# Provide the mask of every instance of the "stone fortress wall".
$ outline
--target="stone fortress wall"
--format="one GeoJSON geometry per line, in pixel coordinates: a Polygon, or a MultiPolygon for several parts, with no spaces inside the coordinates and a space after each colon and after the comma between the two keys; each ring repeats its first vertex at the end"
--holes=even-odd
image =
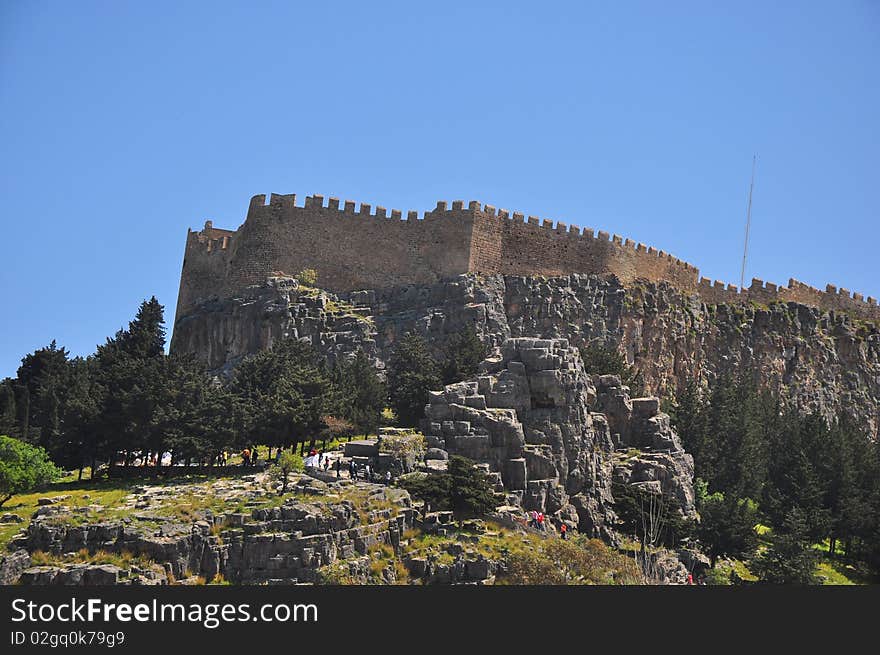
{"type": "Polygon", "coordinates": [[[315,195],[307,197],[302,207],[296,205],[296,196],[272,194],[267,205],[265,194],[252,197],[244,224],[234,231],[215,228],[210,220],[201,231],[188,231],[176,316],[184,316],[195,304],[213,297],[223,297],[254,284],[260,284],[274,271],[293,275],[306,268],[317,269],[320,287],[336,292],[426,284],[464,273],[559,276],[577,273],[614,275],[625,285],[640,279],[662,282],[699,297],[707,304],[792,301],[827,310],[843,311],[868,320],[880,321],[877,299],[828,285],[824,292],[791,278],[785,287],[754,278],[747,289],[700,277],[698,268],[663,251],[621,237],[509,211],[473,201],[438,202],[435,209],[422,214],[378,207],[315,195]]]}

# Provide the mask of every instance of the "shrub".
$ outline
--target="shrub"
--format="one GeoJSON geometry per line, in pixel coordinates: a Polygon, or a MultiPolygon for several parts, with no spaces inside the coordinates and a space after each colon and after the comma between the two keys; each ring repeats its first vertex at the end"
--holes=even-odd
{"type": "Polygon", "coordinates": [[[403,460],[409,457],[419,458],[424,454],[426,447],[426,441],[424,436],[418,432],[406,435],[382,435],[380,438],[379,448],[380,452],[384,452],[392,454],[395,458],[403,460]]]}
{"type": "Polygon", "coordinates": [[[296,453],[290,451],[284,450],[270,470],[271,477],[281,482],[282,486],[280,493],[285,494],[287,487],[290,473],[296,472],[300,472],[304,470],[304,463],[302,457],[296,453]]]}
{"type": "Polygon", "coordinates": [[[312,287],[316,285],[318,278],[318,272],[314,269],[304,269],[296,276],[298,280],[302,285],[312,287]]]}
{"type": "Polygon", "coordinates": [[[552,539],[546,541],[544,546],[535,550],[526,550],[510,554],[508,558],[508,572],[503,580],[511,584],[534,585],[624,584],[638,584],[641,580],[639,569],[634,560],[609,548],[599,540],[562,540],[552,539]]]}
{"type": "Polygon", "coordinates": [[[7,436],[0,436],[0,507],[15,495],[53,481],[61,476],[61,470],[52,463],[44,449],[7,436]]]}

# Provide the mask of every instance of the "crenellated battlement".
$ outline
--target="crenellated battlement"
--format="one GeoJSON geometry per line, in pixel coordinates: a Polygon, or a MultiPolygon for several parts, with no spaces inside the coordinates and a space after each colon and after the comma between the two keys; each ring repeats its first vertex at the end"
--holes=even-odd
{"type": "Polygon", "coordinates": [[[474,200],[438,201],[432,211],[403,210],[317,194],[305,197],[299,205],[295,194],[255,194],[250,200],[245,222],[236,230],[215,229],[209,220],[201,231],[188,231],[178,308],[178,316],[199,300],[235,292],[249,285],[262,283],[272,270],[294,274],[306,268],[317,269],[321,286],[333,291],[396,287],[430,282],[464,273],[556,276],[577,273],[615,275],[624,285],[640,279],[667,283],[697,296],[706,304],[793,301],[829,310],[850,312],[867,319],[880,321],[880,309],[875,298],[828,285],[824,292],[791,278],[787,287],[755,278],[747,289],[700,276],[698,268],[662,250],[623,236],[501,208],[474,200]]]}

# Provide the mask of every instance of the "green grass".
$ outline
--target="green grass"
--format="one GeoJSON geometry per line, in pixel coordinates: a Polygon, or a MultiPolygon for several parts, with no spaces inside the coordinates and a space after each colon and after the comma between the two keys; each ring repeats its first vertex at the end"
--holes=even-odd
{"type": "MultiPolygon", "coordinates": [[[[819,558],[816,568],[816,575],[822,585],[854,585],[875,584],[879,581],[867,571],[862,568],[860,564],[848,562],[843,558],[843,547],[838,543],[833,554],[829,553],[829,539],[811,545],[818,554],[819,558]]],[[[742,579],[749,582],[757,582],[759,578],[750,571],[746,562],[734,559],[725,559],[716,564],[716,569],[728,576],[732,569],[742,579]]],[[[755,529],[759,537],[759,544],[756,555],[762,553],[768,546],[768,538],[772,533],[772,528],[762,524],[756,524],[755,529]]]]}
{"type": "Polygon", "coordinates": [[[478,534],[463,530],[454,530],[444,537],[433,534],[426,534],[416,530],[409,531],[407,544],[404,549],[405,554],[420,557],[434,556],[439,563],[452,563],[455,559],[445,550],[451,543],[461,543],[463,548],[490,559],[499,559],[511,553],[525,553],[535,550],[545,541],[543,537],[535,534],[512,531],[490,521],[484,534],[478,534]],[[459,541],[459,536],[478,537],[478,542],[459,541]]]}
{"type": "MultiPolygon", "coordinates": [[[[24,519],[23,523],[0,524],[0,551],[4,551],[10,540],[20,531],[26,528],[32,515],[38,507],[38,498],[67,495],[69,498],[59,503],[74,508],[92,505],[102,505],[108,510],[118,508],[129,495],[131,485],[128,481],[106,480],[87,480],[79,481],[66,479],[48,486],[40,491],[15,495],[0,508],[0,513],[11,513],[16,514],[24,519]]],[[[63,515],[65,518],[81,522],[87,520],[92,513],[71,513],[63,515]]]]}
{"type": "Polygon", "coordinates": [[[106,564],[115,565],[126,570],[134,565],[143,568],[150,568],[161,567],[156,562],[142,555],[138,555],[126,550],[119,552],[109,552],[102,550],[91,552],[84,548],[75,553],[62,555],[57,555],[40,551],[36,551],[31,554],[31,563],[35,566],[62,566],[72,564],[106,564]]]}

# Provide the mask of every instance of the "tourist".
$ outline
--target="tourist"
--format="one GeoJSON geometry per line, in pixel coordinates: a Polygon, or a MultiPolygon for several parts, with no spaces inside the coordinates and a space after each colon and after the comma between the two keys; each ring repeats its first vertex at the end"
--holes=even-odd
{"type": "Polygon", "coordinates": [[[533,509],[530,513],[530,517],[529,526],[536,529],[538,528],[537,516],[538,516],[537,512],[533,509]]]}
{"type": "Polygon", "coordinates": [[[255,467],[258,459],[258,451],[256,446],[253,446],[252,448],[251,461],[251,465],[255,467]]]}
{"type": "Polygon", "coordinates": [[[390,470],[387,470],[385,476],[385,481],[386,485],[390,485],[392,480],[392,474],[390,470]]]}
{"type": "Polygon", "coordinates": [[[537,522],[538,528],[542,531],[546,530],[545,529],[544,522],[545,518],[543,513],[542,512],[537,514],[537,522]]]}
{"type": "Polygon", "coordinates": [[[563,522],[560,527],[561,538],[563,539],[563,540],[567,538],[567,527],[566,523],[563,522]]]}
{"type": "Polygon", "coordinates": [[[242,467],[248,467],[250,463],[250,451],[248,448],[244,448],[241,454],[242,458],[242,467]]]}
{"type": "Polygon", "coordinates": [[[341,458],[337,458],[335,463],[336,479],[340,478],[341,472],[341,458]]]}
{"type": "Polygon", "coordinates": [[[356,464],[352,458],[349,463],[349,472],[351,480],[357,480],[357,468],[356,464]]]}

